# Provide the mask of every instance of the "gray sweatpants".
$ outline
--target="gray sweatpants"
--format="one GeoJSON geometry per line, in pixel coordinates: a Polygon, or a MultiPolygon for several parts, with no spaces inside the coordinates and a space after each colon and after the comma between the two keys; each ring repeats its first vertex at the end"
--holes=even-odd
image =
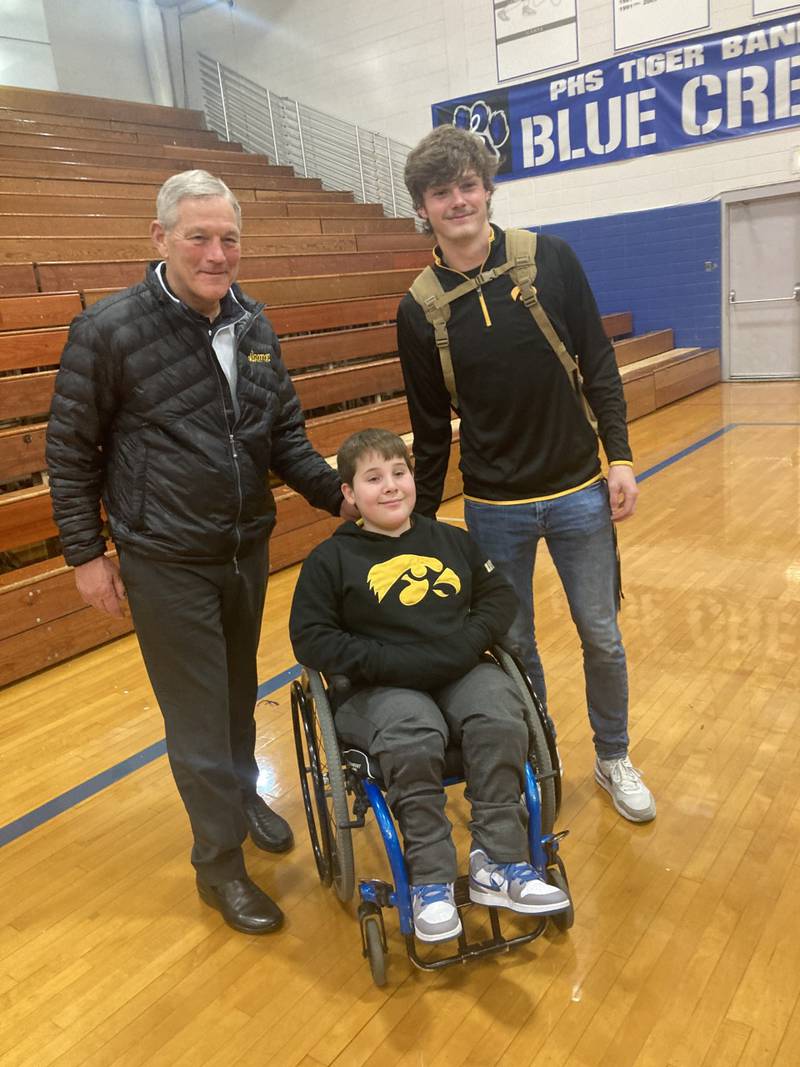
{"type": "Polygon", "coordinates": [[[387,788],[387,800],[400,826],[411,884],[453,881],[457,873],[457,862],[442,782],[445,748],[451,744],[461,748],[471,814],[470,828],[475,846],[484,849],[493,862],[528,862],[527,812],[522,800],[528,734],[521,696],[508,676],[496,665],[483,662],[462,678],[431,693],[395,687],[371,687],[354,694],[336,712],[336,729],[343,742],[365,750],[377,759],[387,788]]]}

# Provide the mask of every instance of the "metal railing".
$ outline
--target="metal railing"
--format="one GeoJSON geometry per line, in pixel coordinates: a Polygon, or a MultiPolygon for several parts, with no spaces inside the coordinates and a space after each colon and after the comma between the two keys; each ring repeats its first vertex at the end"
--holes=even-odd
{"type": "Polygon", "coordinates": [[[373,131],[369,131],[288,98],[276,94],[203,54],[198,55],[206,119],[209,126],[226,139],[241,143],[246,150],[265,155],[275,164],[292,166],[298,175],[322,179],[323,188],[334,190],[352,190],[357,201],[383,204],[384,212],[395,217],[414,217],[414,210],[402,178],[409,147],[373,131]]]}

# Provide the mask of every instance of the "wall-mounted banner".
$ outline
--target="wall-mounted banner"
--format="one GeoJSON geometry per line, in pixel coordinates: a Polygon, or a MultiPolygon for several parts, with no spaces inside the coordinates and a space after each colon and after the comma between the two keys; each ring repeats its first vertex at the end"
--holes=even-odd
{"type": "Polygon", "coordinates": [[[499,178],[514,179],[610,162],[784,128],[800,124],[800,18],[774,21],[616,57],[591,67],[578,68],[555,76],[432,105],[433,126],[450,123],[479,134],[500,159],[499,178]]]}
{"type": "Polygon", "coordinates": [[[678,3],[673,0],[613,0],[614,32],[614,49],[619,50],[710,27],[709,0],[682,0],[678,3]]]}
{"type": "Polygon", "coordinates": [[[793,7],[797,8],[797,4],[792,4],[786,3],[786,0],[753,0],[753,15],[756,16],[772,13],[793,7]]]}
{"type": "Polygon", "coordinates": [[[578,42],[576,0],[493,0],[498,80],[500,81],[576,62],[578,58],[578,42]]]}

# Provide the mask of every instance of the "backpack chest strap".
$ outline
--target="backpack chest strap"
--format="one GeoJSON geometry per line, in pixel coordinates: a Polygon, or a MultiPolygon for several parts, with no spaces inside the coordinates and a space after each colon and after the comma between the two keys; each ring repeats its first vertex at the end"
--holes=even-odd
{"type": "Polygon", "coordinates": [[[505,273],[511,272],[515,264],[509,260],[503,264],[485,271],[483,271],[472,277],[467,278],[457,286],[447,291],[442,290],[441,295],[437,295],[436,300],[439,305],[445,304],[449,305],[461,297],[481,288],[505,273]]]}
{"type": "Polygon", "coordinates": [[[427,266],[411,286],[411,294],[424,311],[426,319],[434,329],[434,338],[452,407],[458,413],[459,407],[447,325],[450,315],[450,305],[459,298],[479,289],[508,272],[519,290],[521,302],[528,310],[570,379],[579,402],[590,425],[597,432],[596,418],[583,392],[582,378],[578,364],[562,341],[538,299],[535,283],[537,272],[536,258],[537,235],[529,231],[509,229],[506,233],[506,262],[465,280],[452,289],[445,291],[432,268],[427,266]]]}

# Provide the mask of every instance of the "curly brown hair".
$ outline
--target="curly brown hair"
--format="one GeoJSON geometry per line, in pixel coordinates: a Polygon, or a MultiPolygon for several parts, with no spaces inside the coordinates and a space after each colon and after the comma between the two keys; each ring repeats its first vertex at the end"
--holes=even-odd
{"type": "Polygon", "coordinates": [[[481,179],[486,190],[491,194],[494,190],[494,179],[499,163],[479,136],[451,125],[441,125],[427,134],[408,155],[404,172],[404,180],[415,209],[419,210],[423,205],[424,193],[433,186],[444,185],[457,181],[467,172],[474,171],[481,179]]]}

